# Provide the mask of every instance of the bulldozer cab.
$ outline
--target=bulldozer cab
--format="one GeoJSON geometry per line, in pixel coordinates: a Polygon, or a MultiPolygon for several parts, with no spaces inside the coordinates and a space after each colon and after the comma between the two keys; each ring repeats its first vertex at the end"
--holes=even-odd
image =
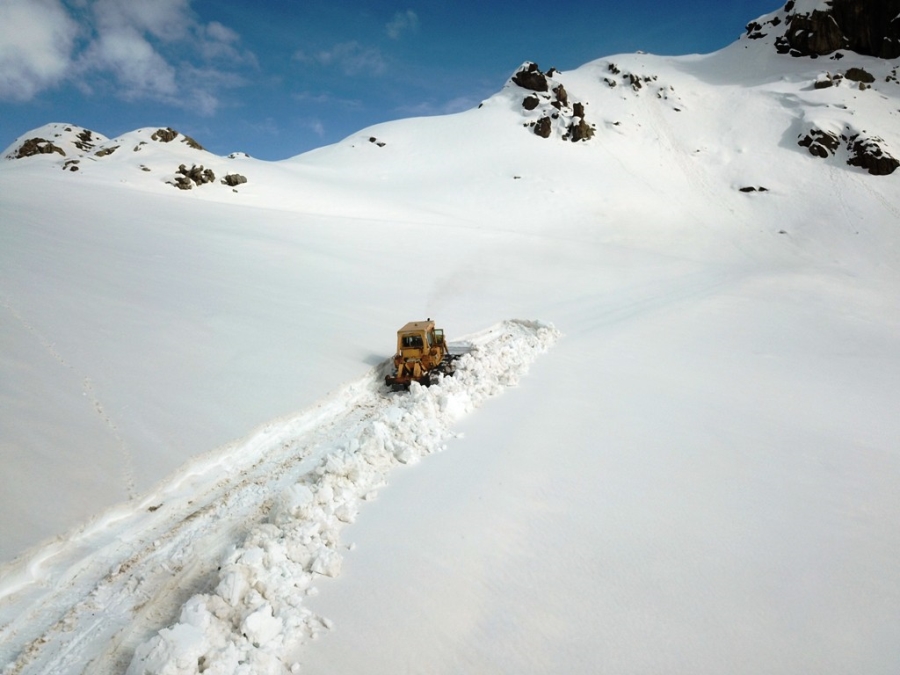
{"type": "Polygon", "coordinates": [[[397,352],[405,358],[413,358],[427,352],[438,346],[443,348],[444,338],[444,329],[436,329],[433,321],[409,322],[398,331],[398,345],[397,352]]]}

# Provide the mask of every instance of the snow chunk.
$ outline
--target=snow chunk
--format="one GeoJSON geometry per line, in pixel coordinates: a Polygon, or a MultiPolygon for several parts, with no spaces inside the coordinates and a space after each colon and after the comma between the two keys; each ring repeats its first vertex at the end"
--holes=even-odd
{"type": "Polygon", "coordinates": [[[267,644],[281,635],[283,628],[283,620],[274,616],[272,607],[267,604],[248,616],[246,618],[241,625],[241,631],[254,646],[261,646],[267,644]]]}
{"type": "Polygon", "coordinates": [[[158,635],[138,648],[126,675],[144,675],[150,673],[157,675],[181,675],[197,672],[208,646],[203,630],[190,624],[180,623],[172,627],[161,630],[158,635]]]}
{"type": "Polygon", "coordinates": [[[315,573],[331,577],[336,577],[340,574],[342,563],[342,556],[335,551],[326,548],[321,550],[312,565],[311,570],[315,573]]]}

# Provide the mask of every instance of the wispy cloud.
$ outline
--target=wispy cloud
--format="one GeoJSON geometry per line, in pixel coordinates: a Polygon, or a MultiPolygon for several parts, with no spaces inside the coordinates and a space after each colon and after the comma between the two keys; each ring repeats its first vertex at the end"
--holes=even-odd
{"type": "Polygon", "coordinates": [[[94,39],[78,61],[78,70],[83,73],[102,72],[112,75],[116,82],[118,92],[124,99],[153,98],[168,98],[177,96],[176,70],[137,30],[128,26],[121,26],[114,29],[104,31],[94,39]]]}
{"type": "Polygon", "coordinates": [[[99,33],[114,32],[129,28],[143,34],[148,34],[165,42],[174,42],[187,38],[195,22],[190,12],[189,0],[155,0],[151,2],[137,2],[126,0],[94,0],[88,3],[96,27],[99,33]]]}
{"type": "Polygon", "coordinates": [[[463,96],[459,96],[446,101],[423,101],[418,103],[401,106],[397,108],[397,112],[404,115],[415,116],[428,116],[449,114],[461,112],[477,107],[481,101],[471,97],[463,96]]]}
{"type": "Polygon", "coordinates": [[[396,13],[393,18],[386,26],[387,35],[392,39],[397,40],[406,32],[417,32],[419,25],[419,19],[417,14],[410,8],[405,11],[396,13]]]}
{"type": "Polygon", "coordinates": [[[130,101],[148,99],[192,109],[202,114],[211,114],[218,108],[221,91],[244,84],[247,79],[238,75],[239,70],[259,67],[255,55],[242,47],[239,33],[218,22],[201,23],[191,9],[189,0],[155,0],[151,2],[137,2],[133,0],[79,0],[72,5],[77,11],[70,9],[59,0],[0,0],[0,98],[27,101],[46,89],[68,81],[87,93],[102,91],[130,101]]]}
{"type": "Polygon", "coordinates": [[[305,121],[303,125],[319,137],[324,137],[326,132],[325,127],[321,120],[317,119],[310,119],[305,121]]]}
{"type": "Polygon", "coordinates": [[[23,101],[30,100],[40,91],[61,81],[69,71],[74,43],[80,28],[58,0],[1,0],[0,5],[0,99],[23,101]]]}
{"type": "Polygon", "coordinates": [[[362,107],[362,102],[358,99],[341,98],[327,92],[319,92],[315,93],[308,91],[293,93],[292,98],[298,102],[316,105],[324,105],[349,109],[357,109],[362,107]]]}
{"type": "Polygon", "coordinates": [[[304,50],[295,51],[294,59],[303,63],[316,64],[327,67],[338,67],[347,75],[356,75],[361,73],[374,74],[378,75],[384,73],[387,67],[385,60],[381,52],[377,48],[365,46],[356,41],[352,41],[337,44],[329,49],[321,50],[314,53],[309,53],[304,50]]]}

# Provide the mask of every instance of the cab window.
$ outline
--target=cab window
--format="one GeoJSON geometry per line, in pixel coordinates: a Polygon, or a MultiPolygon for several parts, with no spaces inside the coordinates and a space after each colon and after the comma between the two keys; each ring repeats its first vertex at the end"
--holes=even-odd
{"type": "Polygon", "coordinates": [[[403,336],[402,340],[402,344],[404,348],[423,348],[423,342],[421,336],[417,334],[408,334],[403,336]]]}

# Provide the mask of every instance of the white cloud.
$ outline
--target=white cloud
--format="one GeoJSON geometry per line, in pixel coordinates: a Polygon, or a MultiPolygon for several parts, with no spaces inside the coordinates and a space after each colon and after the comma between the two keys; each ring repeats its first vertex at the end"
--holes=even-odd
{"type": "Polygon", "coordinates": [[[60,0],[0,0],[0,98],[27,101],[41,91],[67,80],[86,94],[97,91],[110,92],[126,100],[152,99],[210,114],[219,106],[218,97],[222,90],[242,85],[247,80],[237,74],[240,69],[259,67],[255,55],[241,46],[240,34],[217,21],[202,24],[191,9],[190,0],[69,0],[68,7],[60,0]]]}
{"type": "Polygon", "coordinates": [[[240,41],[240,37],[238,33],[216,21],[212,21],[205,27],[205,31],[209,38],[215,41],[225,44],[236,43],[240,41]]]}
{"type": "Polygon", "coordinates": [[[259,62],[251,51],[241,49],[240,42],[240,36],[237,32],[218,22],[214,21],[199,28],[196,44],[198,50],[204,59],[208,61],[217,61],[237,65],[246,65],[257,67],[259,62]]]}
{"type": "Polygon", "coordinates": [[[418,31],[419,21],[418,15],[411,9],[408,9],[404,12],[397,12],[391,21],[386,26],[387,35],[392,39],[399,39],[404,32],[410,31],[414,32],[418,31]]]}
{"type": "Polygon", "coordinates": [[[78,26],[58,0],[0,0],[0,98],[22,101],[30,100],[40,91],[59,82],[68,72],[74,40],[78,32],[78,26]]]}
{"type": "Polygon", "coordinates": [[[196,23],[189,6],[189,0],[154,0],[150,2],[134,0],[94,0],[91,6],[96,22],[101,32],[129,27],[143,33],[148,33],[160,40],[170,42],[184,39],[189,35],[191,27],[196,23]]]}
{"type": "Polygon", "coordinates": [[[120,94],[127,99],[132,99],[145,97],[168,98],[176,96],[178,91],[175,68],[166,61],[140,33],[129,27],[118,27],[113,30],[106,30],[92,43],[80,60],[80,68],[84,71],[103,71],[113,74],[120,94]]]}
{"type": "Polygon", "coordinates": [[[325,126],[320,120],[316,119],[310,119],[303,124],[315,134],[320,137],[324,137],[325,133],[325,126]]]}
{"type": "Polygon", "coordinates": [[[347,75],[354,75],[365,72],[372,74],[382,74],[386,69],[386,63],[380,51],[376,48],[366,47],[355,41],[334,45],[331,49],[321,50],[312,55],[302,50],[295,52],[294,59],[305,63],[315,63],[328,67],[338,67],[347,75]]]}

